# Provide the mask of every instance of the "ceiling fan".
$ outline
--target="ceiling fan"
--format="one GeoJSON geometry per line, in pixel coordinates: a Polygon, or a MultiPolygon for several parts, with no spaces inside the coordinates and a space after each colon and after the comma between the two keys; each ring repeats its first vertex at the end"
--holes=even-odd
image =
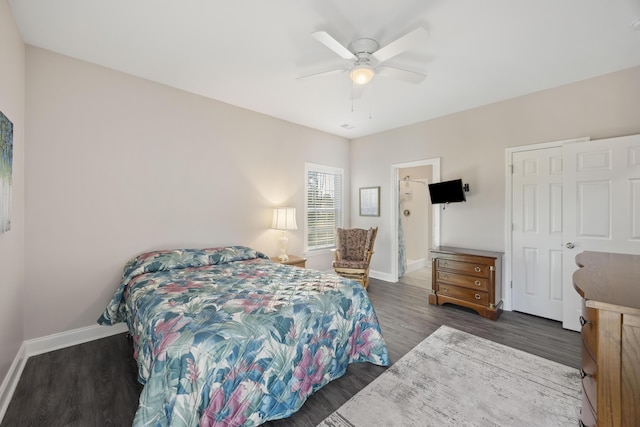
{"type": "Polygon", "coordinates": [[[426,76],[425,74],[400,68],[382,63],[414,47],[419,46],[428,39],[428,33],[424,28],[419,27],[381,48],[378,42],[369,38],[361,38],[353,41],[346,47],[325,31],[314,32],[310,35],[346,60],[350,61],[350,67],[344,67],[300,77],[297,79],[304,79],[348,71],[351,79],[356,85],[365,85],[376,75],[393,78],[416,84],[421,83],[426,76]]]}

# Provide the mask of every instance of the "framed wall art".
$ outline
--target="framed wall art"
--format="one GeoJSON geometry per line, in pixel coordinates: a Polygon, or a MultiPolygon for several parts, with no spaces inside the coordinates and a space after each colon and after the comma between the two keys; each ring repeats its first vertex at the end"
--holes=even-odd
{"type": "Polygon", "coordinates": [[[0,234],[10,230],[11,226],[10,217],[11,188],[12,184],[12,168],[13,146],[13,123],[0,111],[0,234]]]}
{"type": "Polygon", "coordinates": [[[380,187],[364,187],[359,189],[359,212],[360,216],[380,216],[380,187]]]}

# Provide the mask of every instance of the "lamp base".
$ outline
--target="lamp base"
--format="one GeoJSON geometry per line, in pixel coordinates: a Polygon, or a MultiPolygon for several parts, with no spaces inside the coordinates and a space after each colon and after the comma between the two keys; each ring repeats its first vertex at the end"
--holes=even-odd
{"type": "Polygon", "coordinates": [[[288,261],[289,259],[288,255],[286,253],[284,254],[280,254],[278,257],[279,260],[285,262],[283,261],[288,261]]]}
{"type": "Polygon", "coordinates": [[[279,260],[284,261],[288,261],[289,259],[288,255],[286,253],[288,245],[288,239],[285,234],[285,233],[284,229],[280,238],[278,242],[279,244],[280,252],[281,252],[279,256],[278,257],[279,260]]]}

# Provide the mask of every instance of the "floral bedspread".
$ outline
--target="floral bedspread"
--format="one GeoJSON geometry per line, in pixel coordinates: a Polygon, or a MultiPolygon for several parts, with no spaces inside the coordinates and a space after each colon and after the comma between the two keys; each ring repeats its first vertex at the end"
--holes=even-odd
{"type": "Polygon", "coordinates": [[[129,261],[125,267],[122,283],[97,323],[107,325],[126,321],[132,336],[139,372],[139,380],[144,386],[133,426],[219,426],[257,425],[269,420],[283,418],[298,410],[312,393],[330,381],[343,375],[349,363],[365,361],[384,366],[389,364],[387,349],[373,308],[364,289],[360,284],[326,273],[278,264],[270,261],[264,254],[246,247],[234,246],[224,248],[159,251],[141,255],[129,261]]]}

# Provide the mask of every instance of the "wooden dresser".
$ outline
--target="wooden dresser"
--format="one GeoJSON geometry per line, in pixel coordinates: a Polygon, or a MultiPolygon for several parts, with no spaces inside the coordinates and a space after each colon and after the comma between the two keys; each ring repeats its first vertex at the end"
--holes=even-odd
{"type": "Polygon", "coordinates": [[[497,252],[442,246],[431,250],[432,262],[432,290],[429,296],[429,303],[441,305],[445,303],[452,303],[470,308],[478,312],[482,316],[495,321],[502,311],[502,302],[501,263],[502,253],[497,252]]]}
{"type": "Polygon", "coordinates": [[[582,316],[580,317],[582,341],[582,368],[581,373],[583,390],[581,418],[581,425],[605,427],[613,426],[630,427],[640,426],[640,256],[597,252],[583,252],[576,257],[576,262],[580,268],[573,275],[574,287],[583,298],[582,316]]]}

